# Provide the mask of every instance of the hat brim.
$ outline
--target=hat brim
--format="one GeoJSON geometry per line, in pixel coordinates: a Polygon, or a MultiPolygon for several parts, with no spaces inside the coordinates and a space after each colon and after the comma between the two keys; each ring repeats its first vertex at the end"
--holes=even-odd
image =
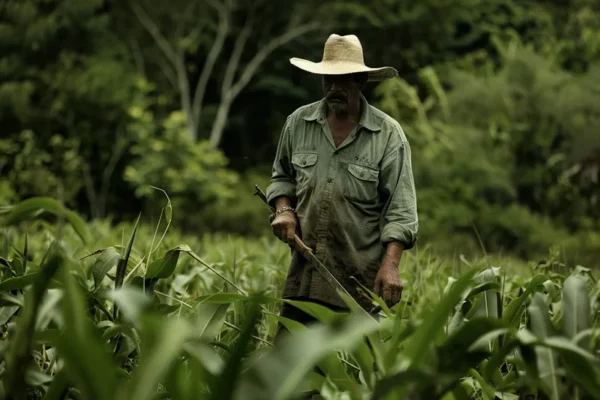
{"type": "Polygon", "coordinates": [[[387,66],[375,68],[368,67],[357,63],[345,62],[335,62],[329,61],[313,62],[308,60],[297,58],[291,58],[290,63],[295,66],[310,73],[322,75],[339,75],[364,72],[368,73],[368,81],[380,81],[398,76],[397,70],[392,67],[387,66]]]}

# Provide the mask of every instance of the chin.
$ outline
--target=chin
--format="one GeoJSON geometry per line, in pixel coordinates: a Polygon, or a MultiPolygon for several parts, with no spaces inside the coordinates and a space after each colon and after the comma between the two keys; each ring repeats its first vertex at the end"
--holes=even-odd
{"type": "Polygon", "coordinates": [[[332,102],[333,103],[328,103],[329,109],[335,113],[342,113],[347,111],[347,105],[342,103],[332,102]]]}

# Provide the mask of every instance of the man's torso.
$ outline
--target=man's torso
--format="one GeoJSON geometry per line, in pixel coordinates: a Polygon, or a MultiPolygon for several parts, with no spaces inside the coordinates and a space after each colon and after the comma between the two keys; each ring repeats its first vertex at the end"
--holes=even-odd
{"type": "MultiPolygon", "coordinates": [[[[353,277],[371,290],[385,250],[380,240],[381,212],[386,200],[380,194],[380,165],[390,141],[402,140],[402,133],[395,121],[366,103],[369,111],[364,114],[358,126],[348,134],[333,135],[322,109],[322,101],[299,108],[292,116],[290,130],[291,162],[295,173],[297,202],[296,209],[300,224],[303,240],[332,273],[358,301],[366,307],[368,303],[360,300],[353,277]]],[[[334,290],[302,257],[294,252],[283,293],[284,297],[308,297],[339,306],[345,306],[334,290]]]]}

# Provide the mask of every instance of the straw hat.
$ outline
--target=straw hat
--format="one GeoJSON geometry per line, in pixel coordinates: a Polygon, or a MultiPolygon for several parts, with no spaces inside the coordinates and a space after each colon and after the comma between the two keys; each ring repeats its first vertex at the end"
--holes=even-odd
{"type": "Polygon", "coordinates": [[[368,81],[379,81],[397,76],[397,70],[391,67],[387,66],[375,68],[367,67],[364,62],[362,45],[356,35],[348,35],[342,36],[335,34],[331,34],[325,43],[322,61],[317,63],[307,60],[294,57],[290,59],[290,63],[301,69],[315,74],[328,75],[336,75],[363,72],[368,72],[368,81]]]}

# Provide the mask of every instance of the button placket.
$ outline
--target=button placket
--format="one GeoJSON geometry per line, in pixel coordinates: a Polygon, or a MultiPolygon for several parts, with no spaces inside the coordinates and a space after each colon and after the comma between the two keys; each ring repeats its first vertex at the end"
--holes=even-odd
{"type": "Polygon", "coordinates": [[[331,157],[327,175],[327,182],[324,189],[316,232],[317,238],[316,253],[320,255],[325,251],[330,215],[330,208],[333,195],[333,187],[335,183],[335,178],[338,168],[338,162],[334,153],[331,157]]]}

